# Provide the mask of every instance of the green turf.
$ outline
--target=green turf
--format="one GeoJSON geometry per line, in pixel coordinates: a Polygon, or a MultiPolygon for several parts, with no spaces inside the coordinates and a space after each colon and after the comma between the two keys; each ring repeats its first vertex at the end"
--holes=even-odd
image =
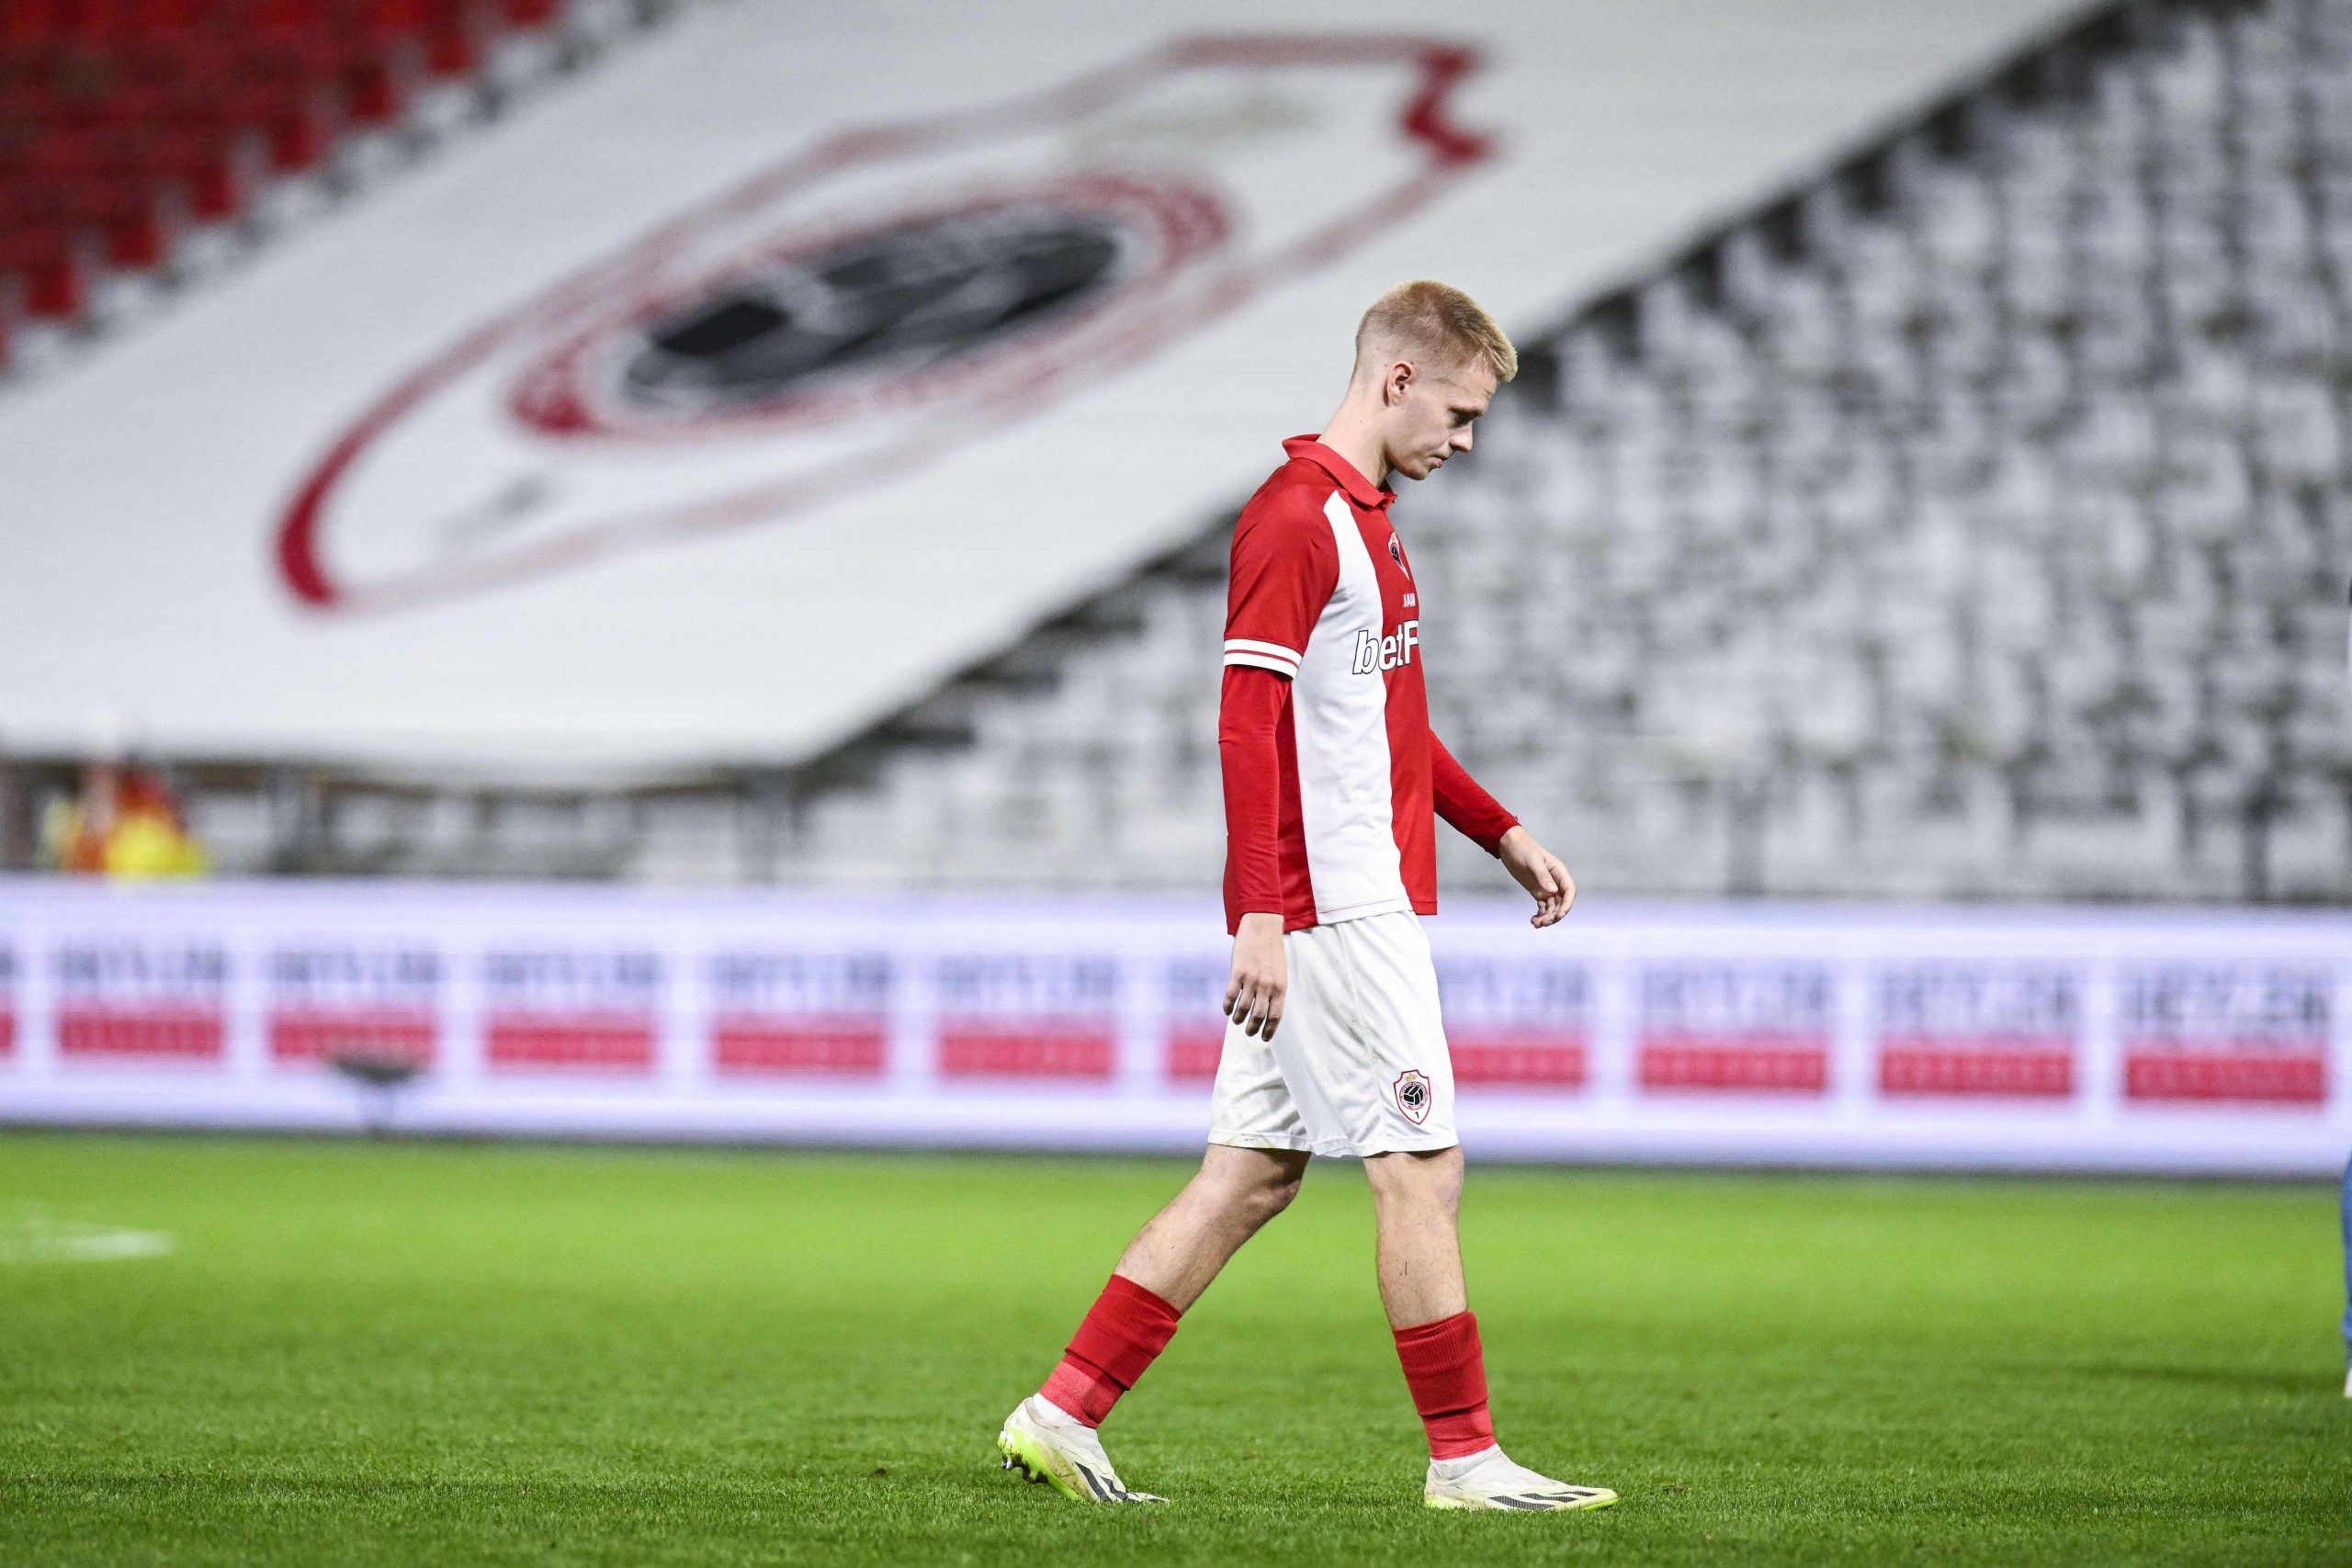
{"type": "Polygon", "coordinates": [[[1,1137],[0,1297],[0,1560],[12,1563],[1280,1562],[1438,1564],[1566,1561],[2343,1563],[2352,1560],[2352,1407],[2341,1396],[2332,1188],[1473,1170],[1464,1241],[1505,1440],[1526,1461],[1624,1495],[1615,1510],[1562,1517],[1432,1515],[1417,1506],[1421,1455],[1371,1281],[1369,1208],[1357,1169],[1330,1165],[1213,1290],[1107,1433],[1128,1482],[1176,1498],[1166,1509],[1086,1509],[995,1470],[995,1423],[1044,1373],[1129,1232],[1182,1178],[1176,1164],[11,1134],[1,1137]],[[105,1261],[25,1261],[28,1219],[168,1232],[170,1254],[105,1261]]]}

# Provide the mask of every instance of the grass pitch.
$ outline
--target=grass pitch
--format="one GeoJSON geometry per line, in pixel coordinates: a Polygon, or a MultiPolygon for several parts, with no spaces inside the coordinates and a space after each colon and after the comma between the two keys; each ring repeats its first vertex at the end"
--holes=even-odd
{"type": "Polygon", "coordinates": [[[1523,1461],[1624,1495],[1600,1514],[1456,1516],[1418,1507],[1422,1450],[1372,1285],[1370,1207],[1355,1168],[1317,1168],[1302,1198],[1220,1280],[1105,1433],[1128,1481],[1175,1498],[1165,1509],[1084,1509],[995,1470],[995,1423],[1044,1374],[1127,1235],[1182,1179],[1181,1164],[19,1134],[0,1136],[0,1562],[31,1564],[1232,1562],[2352,1562],[2352,1403],[2341,1398],[2335,1194],[2329,1188],[1472,1170],[1464,1242],[1504,1440],[1523,1461]],[[163,1233],[171,1249],[149,1257],[73,1226],[163,1233]],[[72,1235],[107,1258],[48,1258],[72,1235]]]}

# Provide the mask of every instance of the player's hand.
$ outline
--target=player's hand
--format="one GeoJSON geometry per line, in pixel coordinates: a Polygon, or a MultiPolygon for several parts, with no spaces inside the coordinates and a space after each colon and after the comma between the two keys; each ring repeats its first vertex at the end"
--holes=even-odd
{"type": "Polygon", "coordinates": [[[1537,909],[1530,923],[1539,929],[1555,923],[1572,908],[1576,896],[1575,885],[1563,863],[1541,845],[1522,825],[1514,825],[1498,842],[1498,856],[1513,876],[1537,901],[1537,909]]]}
{"type": "Polygon", "coordinates": [[[1281,1019],[1286,985],[1286,961],[1283,942],[1283,917],[1276,913],[1257,912],[1242,915],[1235,940],[1231,972],[1224,1009],[1229,1020],[1241,1025],[1246,1034],[1271,1040],[1281,1019]]]}

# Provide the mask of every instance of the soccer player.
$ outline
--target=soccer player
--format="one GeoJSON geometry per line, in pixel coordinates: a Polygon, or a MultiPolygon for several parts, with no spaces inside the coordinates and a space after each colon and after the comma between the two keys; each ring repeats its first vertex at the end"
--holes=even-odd
{"type": "Polygon", "coordinates": [[[1430,1454],[1422,1500],[1434,1508],[1561,1510],[1611,1505],[1612,1490],[1559,1483],[1512,1462],[1496,1443],[1476,1318],[1468,1312],[1455,1224],[1464,1166],[1454,1130],[1453,1085],[1430,948],[1418,917],[1436,910],[1432,811],[1498,858],[1536,901],[1533,926],[1555,924],[1576,896],[1566,868],[1476,783],[1429,730],[1416,583],[1389,515],[1391,474],[1420,480],[1472,445],[1472,426],[1518,365],[1502,330],[1459,289],[1421,280],[1392,288],[1363,316],[1345,400],[1320,435],[1285,441],[1286,459],[1242,510],[1232,543],[1218,738],[1229,843],[1224,891],[1234,949],[1206,1153],[1197,1175],[1132,1241],[1048,1380],[1005,1419],[998,1440],[1006,1465],[1082,1502],[1161,1502],[1125,1486],[1103,1452],[1096,1428],[1172,1337],[1180,1319],[1243,1243],[1292,1201],[1310,1156],[1361,1157],[1375,1201],[1378,1285],[1430,1454]]]}

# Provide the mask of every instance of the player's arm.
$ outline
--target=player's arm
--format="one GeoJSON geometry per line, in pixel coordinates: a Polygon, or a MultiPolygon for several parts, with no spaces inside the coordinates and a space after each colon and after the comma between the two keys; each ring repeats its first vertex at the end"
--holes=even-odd
{"type": "Polygon", "coordinates": [[[1430,738],[1433,804],[1440,818],[1501,861],[1515,879],[1537,900],[1537,909],[1530,923],[1540,928],[1557,922],[1573,905],[1577,889],[1564,863],[1535,840],[1526,828],[1474,779],[1432,732],[1430,738]]]}
{"type": "Polygon", "coordinates": [[[1312,628],[1338,582],[1338,558],[1328,525],[1314,507],[1276,495],[1255,499],[1238,522],[1231,554],[1219,718],[1219,754],[1227,824],[1228,873],[1239,912],[1226,1004],[1227,1015],[1251,1034],[1271,1038],[1280,1021],[1287,980],[1283,948],[1284,903],[1280,863],[1280,772],[1277,735],[1283,706],[1312,628]]]}
{"type": "Polygon", "coordinates": [[[1241,909],[1226,1000],[1226,1013],[1249,1033],[1271,1038],[1281,1019],[1286,983],[1286,964],[1282,942],[1284,921],[1278,854],[1280,793],[1276,732],[1289,679],[1261,666],[1228,663],[1224,671],[1219,714],[1219,753],[1228,834],[1228,862],[1241,909]]]}

